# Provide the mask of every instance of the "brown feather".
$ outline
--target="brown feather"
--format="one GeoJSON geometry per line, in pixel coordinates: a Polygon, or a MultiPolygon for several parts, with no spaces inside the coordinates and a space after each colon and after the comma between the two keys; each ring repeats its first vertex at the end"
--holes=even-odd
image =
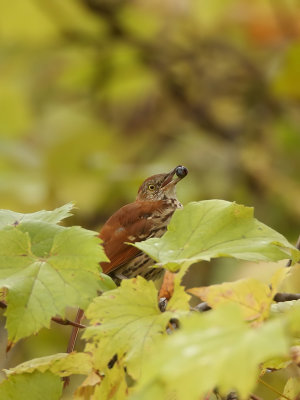
{"type": "Polygon", "coordinates": [[[136,256],[140,251],[140,250],[125,243],[126,242],[132,243],[141,241],[147,238],[153,224],[153,219],[150,218],[154,211],[164,210],[167,206],[166,202],[162,200],[157,201],[136,201],[121,208],[109,218],[100,231],[99,236],[103,241],[103,245],[110,262],[102,262],[101,265],[104,273],[109,273],[126,263],[136,256]]]}

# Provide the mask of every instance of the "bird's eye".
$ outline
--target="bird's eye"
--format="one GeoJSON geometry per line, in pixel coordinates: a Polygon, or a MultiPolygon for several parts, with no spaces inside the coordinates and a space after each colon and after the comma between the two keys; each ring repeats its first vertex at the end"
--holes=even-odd
{"type": "Polygon", "coordinates": [[[152,191],[155,189],[155,185],[151,184],[149,184],[148,187],[149,190],[152,191]]]}

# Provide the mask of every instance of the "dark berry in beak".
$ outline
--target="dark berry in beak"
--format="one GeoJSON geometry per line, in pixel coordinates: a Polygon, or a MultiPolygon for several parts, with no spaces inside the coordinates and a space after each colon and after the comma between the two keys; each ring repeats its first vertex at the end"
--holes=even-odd
{"type": "Polygon", "coordinates": [[[177,168],[176,166],[175,172],[178,178],[179,177],[181,179],[185,177],[188,173],[188,169],[186,167],[182,166],[178,166],[177,168]]]}

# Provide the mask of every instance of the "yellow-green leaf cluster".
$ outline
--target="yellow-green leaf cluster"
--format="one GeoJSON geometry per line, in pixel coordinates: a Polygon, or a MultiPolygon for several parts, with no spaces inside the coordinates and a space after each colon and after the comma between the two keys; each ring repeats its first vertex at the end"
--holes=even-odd
{"type": "Polygon", "coordinates": [[[282,321],[277,320],[268,322],[258,328],[252,328],[244,322],[240,309],[235,305],[224,305],[224,306],[204,314],[196,314],[183,320],[181,330],[159,342],[144,368],[133,399],[147,399],[156,398],[163,399],[172,396],[179,400],[201,398],[217,387],[221,393],[225,394],[233,390],[237,391],[243,398],[247,397],[256,385],[256,381],[259,374],[259,364],[269,358],[287,354],[289,341],[286,335],[282,321]]]}
{"type": "Polygon", "coordinates": [[[68,204],[54,211],[43,211],[33,214],[25,215],[9,212],[1,214],[0,247],[0,287],[8,288],[6,313],[7,319],[6,326],[8,331],[9,339],[14,342],[22,338],[38,332],[42,327],[49,327],[51,318],[57,314],[64,317],[66,306],[78,306],[84,309],[100,289],[105,289],[105,281],[101,280],[99,262],[107,259],[95,233],[79,227],[66,228],[56,224],[68,215],[72,205],[68,204]]]}
{"type": "Polygon", "coordinates": [[[167,233],[161,238],[152,238],[140,243],[136,243],[135,246],[148,254],[161,265],[165,265],[173,270],[183,265],[185,267],[202,260],[208,261],[212,258],[221,257],[231,257],[251,261],[277,261],[283,259],[292,258],[294,262],[300,258],[300,252],[293,246],[280,234],[253,217],[253,208],[221,200],[207,200],[203,201],[190,203],[181,210],[176,211],[168,227],[167,233]]]}
{"type": "MultiPolygon", "coordinates": [[[[156,339],[166,335],[166,329],[169,321],[172,317],[176,317],[176,311],[171,311],[161,312],[158,306],[158,294],[157,290],[152,282],[148,282],[141,277],[130,280],[124,280],[119,288],[105,293],[101,296],[94,299],[86,312],[86,316],[90,319],[92,326],[86,329],[83,338],[92,340],[92,343],[87,345],[86,350],[92,352],[95,359],[95,365],[97,369],[101,369],[105,368],[111,359],[116,355],[119,360],[123,358],[123,363],[127,368],[128,373],[136,379],[140,376],[141,367],[156,339]]],[[[188,303],[189,296],[185,296],[181,301],[185,310],[188,303]]]]}

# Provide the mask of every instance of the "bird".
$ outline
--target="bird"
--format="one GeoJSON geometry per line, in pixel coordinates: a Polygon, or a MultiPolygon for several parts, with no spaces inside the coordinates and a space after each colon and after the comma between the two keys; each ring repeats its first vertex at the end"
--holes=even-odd
{"type": "MultiPolygon", "coordinates": [[[[118,286],[125,279],[133,278],[139,275],[148,280],[156,280],[164,273],[164,268],[150,268],[154,263],[152,259],[146,254],[127,243],[133,243],[145,240],[152,237],[161,237],[165,232],[175,210],[183,207],[176,195],[176,185],[180,181],[188,174],[188,169],[181,165],[179,165],[167,173],[152,175],[145,180],[139,188],[135,201],[122,207],[113,214],[104,224],[98,235],[102,240],[102,244],[109,261],[100,263],[103,272],[111,277],[118,286]]],[[[67,351],[69,353],[73,351],[78,333],[78,325],[84,316],[84,311],[79,307],[75,320],[71,335],[69,341],[67,351]]],[[[68,385],[69,379],[67,376],[64,380],[64,388],[68,385]]]]}
{"type": "Polygon", "coordinates": [[[113,214],[105,223],[100,231],[98,236],[102,239],[102,244],[109,261],[101,263],[102,271],[107,274],[119,285],[123,279],[133,278],[139,275],[148,280],[156,280],[162,275],[164,270],[161,268],[149,268],[154,262],[149,256],[137,248],[129,244],[142,241],[151,238],[161,237],[166,231],[171,218],[175,210],[183,207],[176,195],[176,186],[188,173],[187,167],[179,165],[167,173],[158,174],[148,177],[139,188],[135,201],[122,207],[113,214]]]}

